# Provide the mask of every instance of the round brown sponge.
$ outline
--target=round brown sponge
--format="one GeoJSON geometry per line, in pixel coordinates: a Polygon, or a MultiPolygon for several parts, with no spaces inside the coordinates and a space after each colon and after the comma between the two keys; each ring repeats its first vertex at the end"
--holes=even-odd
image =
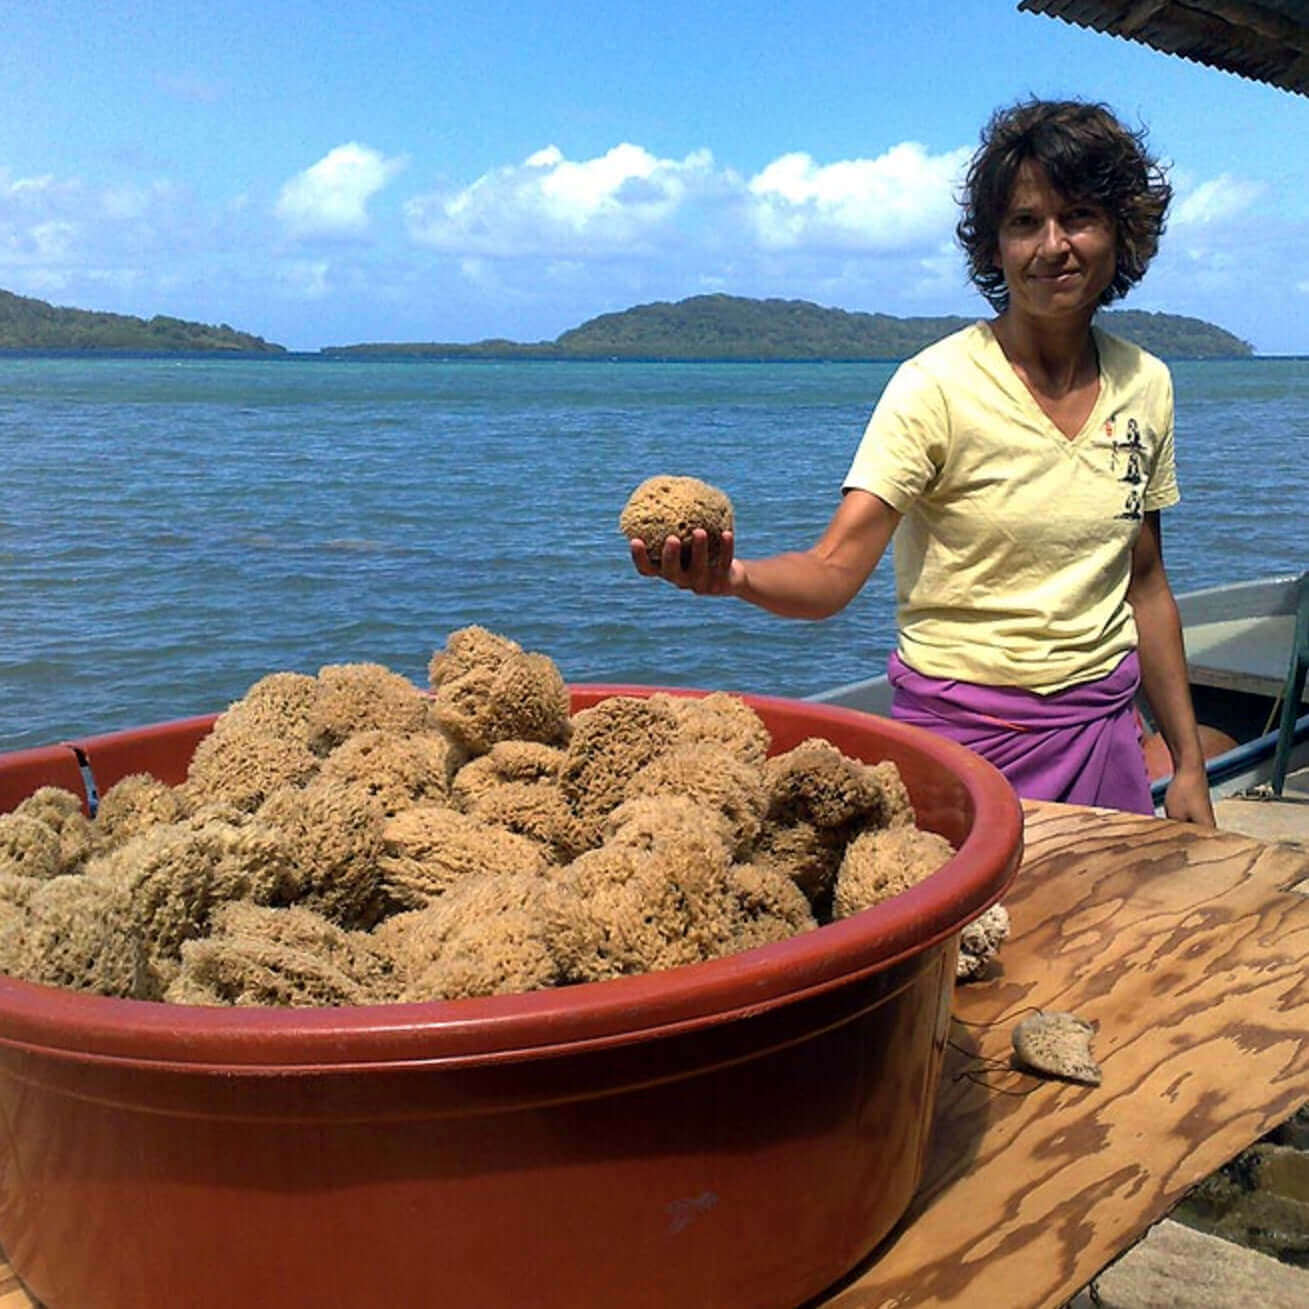
{"type": "Polygon", "coordinates": [[[620,514],[619,527],[626,539],[638,538],[646,544],[652,564],[658,569],[660,552],[667,537],[675,536],[684,543],[684,558],[694,529],[703,528],[708,535],[709,558],[712,563],[718,558],[722,532],[733,529],[733,505],[724,492],[696,478],[684,476],[659,475],[648,479],[634,490],[620,514]]]}

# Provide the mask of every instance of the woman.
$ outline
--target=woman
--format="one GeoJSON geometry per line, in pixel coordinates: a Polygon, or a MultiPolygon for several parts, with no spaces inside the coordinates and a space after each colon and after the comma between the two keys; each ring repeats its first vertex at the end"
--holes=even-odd
{"type": "Polygon", "coordinates": [[[959,232],[974,283],[997,313],[927,348],[897,370],[877,405],[844,483],[842,500],[820,540],[808,550],[752,560],[735,558],[730,536],[711,565],[704,532],[696,531],[686,564],[676,537],[664,542],[657,569],[640,540],[630,542],[637,571],[702,594],[730,594],[784,616],[817,619],[839,612],[859,592],[894,535],[899,641],[890,663],[894,716],[959,739],[995,762],[1023,796],[1153,812],[1133,701],[1141,687],[1174,761],[1164,809],[1170,817],[1213,826],[1213,816],[1186,672],[1179,617],[1163,565],[1160,510],[1176,502],[1171,378],[1160,361],[1092,326],[1093,314],[1141,280],[1161,233],[1171,190],[1142,142],[1099,104],[1028,101],[993,116],[967,174],[959,232]]]}

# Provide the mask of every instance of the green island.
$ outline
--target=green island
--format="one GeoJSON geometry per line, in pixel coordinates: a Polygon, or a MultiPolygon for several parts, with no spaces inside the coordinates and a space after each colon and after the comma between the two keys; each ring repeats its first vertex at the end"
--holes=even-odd
{"type": "MultiPolygon", "coordinates": [[[[829,361],[901,360],[974,320],[975,316],[903,317],[830,308],[802,300],[758,299],[712,293],[673,302],[656,302],[597,316],[549,341],[527,343],[495,338],[474,343],[398,342],[329,346],[317,353],[328,358],[405,358],[498,360],[829,361]]],[[[178,353],[286,354],[284,347],[222,324],[215,326],[159,315],[148,320],[119,314],[60,307],[0,290],[0,350],[178,353]]],[[[1251,357],[1254,347],[1224,329],[1196,318],[1132,310],[1102,311],[1098,320],[1108,330],[1168,360],[1251,357]]]]}
{"type": "MultiPolygon", "coordinates": [[[[528,344],[496,339],[470,344],[440,343],[384,343],[329,347],[320,352],[331,357],[426,357],[452,359],[670,360],[823,361],[901,360],[969,323],[977,317],[898,317],[877,313],[850,312],[799,300],[757,299],[713,293],[673,302],[657,302],[595,317],[549,341],[528,344]]],[[[1121,310],[1101,312],[1098,319],[1105,329],[1160,356],[1173,359],[1231,358],[1252,356],[1254,347],[1231,333],[1199,319],[1163,313],[1121,310]]]]}
{"type": "Polygon", "coordinates": [[[215,326],[158,315],[148,320],[128,315],[54,306],[44,301],[0,290],[0,349],[111,352],[284,354],[284,348],[251,334],[236,330],[225,324],[215,326]]]}

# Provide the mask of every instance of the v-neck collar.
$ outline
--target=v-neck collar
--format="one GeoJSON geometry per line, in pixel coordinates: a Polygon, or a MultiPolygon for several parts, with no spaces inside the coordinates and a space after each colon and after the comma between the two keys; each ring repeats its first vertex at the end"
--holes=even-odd
{"type": "Polygon", "coordinates": [[[1101,410],[1105,404],[1109,387],[1104,362],[1104,339],[1095,325],[1090,326],[1097,364],[1097,394],[1085,421],[1074,435],[1068,436],[1043,409],[1006,354],[988,320],[980,319],[977,324],[983,329],[990,348],[997,358],[1001,382],[1027,409],[1047,433],[1070,450],[1079,445],[1099,426],[1101,410]]]}

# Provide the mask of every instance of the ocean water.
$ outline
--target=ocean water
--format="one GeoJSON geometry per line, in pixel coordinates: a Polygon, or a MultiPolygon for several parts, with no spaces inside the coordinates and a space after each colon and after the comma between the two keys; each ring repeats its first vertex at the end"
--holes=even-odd
{"type": "MultiPolygon", "coordinates": [[[[888,560],[847,612],[821,624],[787,622],[732,601],[696,598],[635,575],[616,521],[632,487],[654,472],[693,473],[726,489],[736,504],[740,552],[746,556],[809,545],[826,524],[867,415],[894,367],[888,364],[696,364],[83,358],[0,356],[0,750],[222,709],[265,672],[368,659],[424,682],[427,661],[453,628],[479,622],[555,659],[568,680],[684,685],[799,696],[882,671],[893,642],[893,583],[888,560]]],[[[1309,567],[1303,456],[1309,445],[1309,360],[1268,359],[1174,365],[1182,504],[1165,515],[1165,558],[1178,591],[1309,567]]]]}

